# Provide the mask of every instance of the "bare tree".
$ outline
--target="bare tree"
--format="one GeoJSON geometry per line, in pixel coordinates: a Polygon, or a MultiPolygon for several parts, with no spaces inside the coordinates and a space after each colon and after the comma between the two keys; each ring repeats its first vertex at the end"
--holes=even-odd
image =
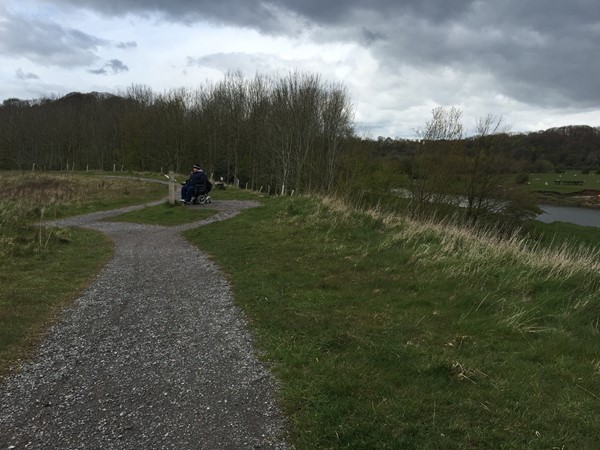
{"type": "Polygon", "coordinates": [[[419,148],[412,164],[410,176],[411,210],[413,214],[420,215],[433,203],[456,203],[456,197],[452,196],[451,190],[452,178],[456,172],[457,160],[456,155],[462,145],[461,140],[463,136],[462,111],[454,107],[439,107],[432,110],[432,120],[426,123],[424,130],[419,132],[421,138],[419,148]]]}
{"type": "Polygon", "coordinates": [[[321,190],[325,192],[331,192],[336,177],[337,167],[344,145],[354,133],[352,126],[354,110],[347,90],[342,86],[336,86],[331,89],[325,99],[322,110],[323,136],[323,152],[324,158],[321,190]]]}
{"type": "Polygon", "coordinates": [[[476,132],[473,138],[465,147],[461,160],[463,169],[460,174],[464,180],[465,214],[466,220],[473,225],[489,213],[501,214],[506,221],[518,222],[526,218],[531,218],[538,212],[533,198],[522,190],[508,183],[510,170],[515,164],[508,156],[504,148],[507,144],[508,136],[508,129],[503,123],[502,118],[490,115],[478,119],[476,126],[476,132]]]}

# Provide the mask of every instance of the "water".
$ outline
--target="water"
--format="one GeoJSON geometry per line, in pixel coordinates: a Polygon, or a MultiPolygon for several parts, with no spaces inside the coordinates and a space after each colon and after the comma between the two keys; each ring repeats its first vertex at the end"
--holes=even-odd
{"type": "MultiPolygon", "coordinates": [[[[568,207],[548,205],[538,205],[544,212],[540,215],[536,217],[536,220],[546,223],[559,222],[564,222],[576,224],[576,225],[600,227],[600,209],[596,209],[577,207],[568,207]]],[[[406,189],[394,189],[391,191],[404,198],[410,198],[410,191],[406,189]]],[[[459,197],[459,206],[464,206],[465,202],[463,197],[459,197]]]]}
{"type": "Polygon", "coordinates": [[[545,223],[560,222],[566,222],[584,226],[591,226],[600,227],[600,209],[594,209],[575,207],[567,207],[547,205],[539,205],[544,212],[535,219],[545,223]]]}

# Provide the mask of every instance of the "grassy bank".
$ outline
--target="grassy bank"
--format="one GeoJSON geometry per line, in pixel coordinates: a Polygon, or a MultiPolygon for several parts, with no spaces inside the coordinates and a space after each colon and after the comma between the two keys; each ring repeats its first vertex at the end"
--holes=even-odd
{"type": "Polygon", "coordinates": [[[41,225],[41,221],[103,209],[109,209],[131,204],[137,204],[167,196],[167,188],[160,184],[79,174],[0,172],[0,297],[0,376],[17,367],[19,361],[29,356],[63,307],[69,304],[95,276],[112,253],[112,245],[102,234],[88,230],[47,227],[41,225]]]}
{"type": "Polygon", "coordinates": [[[544,223],[537,221],[533,221],[527,225],[526,229],[531,239],[543,246],[559,249],[565,246],[571,248],[586,247],[592,250],[600,251],[600,227],[591,227],[562,222],[544,223]]]}
{"type": "Polygon", "coordinates": [[[397,217],[354,212],[340,204],[314,199],[269,199],[263,207],[244,212],[235,219],[188,232],[186,236],[210,253],[227,272],[233,284],[237,301],[247,314],[265,359],[270,361],[282,384],[282,403],[291,421],[293,445],[300,449],[329,448],[598,448],[600,436],[597,426],[600,408],[600,315],[598,262],[584,253],[577,254],[527,249],[521,241],[500,242],[491,237],[451,227],[413,222],[397,217]]]}

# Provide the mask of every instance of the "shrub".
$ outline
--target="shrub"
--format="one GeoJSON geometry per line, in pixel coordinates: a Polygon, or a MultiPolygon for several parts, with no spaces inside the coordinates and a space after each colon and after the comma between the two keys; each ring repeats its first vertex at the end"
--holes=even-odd
{"type": "Polygon", "coordinates": [[[526,184],[529,180],[529,175],[524,173],[523,173],[516,175],[516,180],[515,180],[517,184],[526,184]]]}

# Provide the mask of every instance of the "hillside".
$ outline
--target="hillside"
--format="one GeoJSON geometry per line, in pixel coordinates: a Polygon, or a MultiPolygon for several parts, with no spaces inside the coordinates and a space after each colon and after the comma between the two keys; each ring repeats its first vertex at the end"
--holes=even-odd
{"type": "Polygon", "coordinates": [[[283,198],[265,202],[265,207],[246,212],[232,221],[188,233],[188,238],[210,254],[229,274],[238,302],[246,312],[265,356],[282,384],[282,402],[291,422],[293,443],[298,449],[331,448],[573,448],[590,449],[600,447],[600,433],[597,428],[600,393],[599,338],[598,257],[564,248],[552,251],[529,247],[522,239],[504,240],[452,226],[417,222],[398,216],[361,212],[329,199],[283,198]]]}

